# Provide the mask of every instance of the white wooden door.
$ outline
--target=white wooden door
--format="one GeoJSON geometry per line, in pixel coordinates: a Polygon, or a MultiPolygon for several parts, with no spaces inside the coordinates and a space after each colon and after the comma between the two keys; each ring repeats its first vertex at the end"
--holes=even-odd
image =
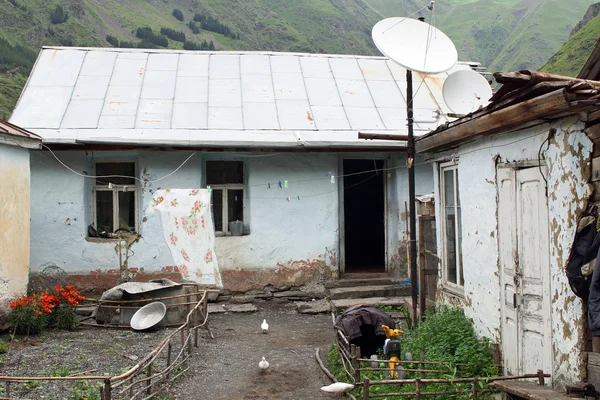
{"type": "Polygon", "coordinates": [[[499,244],[501,273],[502,345],[505,373],[509,375],[517,375],[519,371],[518,363],[517,316],[517,309],[516,302],[517,296],[518,272],[517,229],[515,209],[516,205],[515,170],[508,168],[499,168],[497,174],[497,181],[499,194],[498,217],[499,244]]]}
{"type": "Polygon", "coordinates": [[[505,362],[505,373],[510,374],[523,374],[534,373],[539,369],[551,371],[552,361],[549,284],[550,273],[549,264],[547,197],[545,191],[545,183],[538,167],[522,169],[498,168],[499,197],[499,222],[502,298],[502,317],[503,351],[505,362]]]}

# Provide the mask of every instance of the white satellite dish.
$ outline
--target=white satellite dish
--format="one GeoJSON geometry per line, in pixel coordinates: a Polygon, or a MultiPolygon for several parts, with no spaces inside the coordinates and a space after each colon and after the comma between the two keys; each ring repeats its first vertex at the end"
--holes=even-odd
{"type": "Polygon", "coordinates": [[[380,21],[372,28],[372,37],[376,46],[382,53],[393,61],[410,70],[430,74],[445,72],[454,66],[458,59],[457,51],[452,41],[441,31],[427,23],[419,20],[401,17],[392,17],[380,21]]]}
{"type": "Polygon", "coordinates": [[[489,104],[489,100],[492,96],[492,90],[487,80],[480,74],[475,71],[470,70],[460,70],[450,74],[444,83],[442,92],[445,103],[455,114],[468,114],[476,110],[480,107],[484,107],[489,104]]]}

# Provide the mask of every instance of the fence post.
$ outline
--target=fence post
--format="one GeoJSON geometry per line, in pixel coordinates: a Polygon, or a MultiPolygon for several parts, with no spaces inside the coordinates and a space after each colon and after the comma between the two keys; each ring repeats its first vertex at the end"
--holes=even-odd
{"type": "Polygon", "coordinates": [[[172,347],[172,345],[170,339],[168,344],[167,351],[167,368],[166,379],[169,380],[170,376],[171,357],[172,347]]]}
{"type": "Polygon", "coordinates": [[[352,369],[352,374],[355,379],[356,377],[356,370],[358,367],[357,365],[358,363],[356,359],[356,345],[352,344],[350,344],[350,365],[352,369]]]}
{"type": "MultiPolygon", "coordinates": [[[[420,353],[420,370],[424,370],[425,369],[424,366],[425,357],[424,350],[421,350],[420,353]]],[[[421,379],[422,375],[422,372],[419,372],[419,376],[421,379]]]]}
{"type": "Polygon", "coordinates": [[[357,346],[356,348],[355,346],[355,356],[356,364],[354,368],[355,368],[355,377],[354,375],[355,382],[360,382],[361,380],[360,362],[359,360],[361,357],[361,348],[357,346]]]}
{"type": "Polygon", "coordinates": [[[151,375],[152,377],[152,364],[151,362],[148,366],[147,370],[148,384],[147,390],[147,394],[151,394],[152,382],[151,375]]]}
{"type": "MultiPolygon", "coordinates": [[[[104,383],[103,392],[103,397],[102,395],[103,400],[111,400],[112,398],[112,390],[111,383],[110,379],[105,379],[104,383]]],[[[102,392],[102,387],[101,390],[102,392]]]]}
{"type": "Polygon", "coordinates": [[[6,381],[5,384],[5,390],[6,398],[10,398],[10,381],[6,381]]]}
{"type": "Polygon", "coordinates": [[[420,390],[421,380],[420,378],[416,378],[415,381],[415,400],[420,400],[421,396],[419,395],[421,394],[420,390]]]}
{"type": "Polygon", "coordinates": [[[194,333],[195,337],[194,340],[194,346],[197,347],[198,347],[198,327],[197,325],[194,329],[195,332],[194,333]]]}
{"type": "Polygon", "coordinates": [[[363,384],[363,400],[368,400],[369,398],[369,390],[370,382],[368,378],[365,378],[363,384]]]}
{"type": "Polygon", "coordinates": [[[477,400],[478,394],[478,379],[476,378],[474,378],[473,383],[473,400],[477,400]]]}
{"type": "Polygon", "coordinates": [[[544,386],[545,384],[545,379],[543,370],[539,369],[537,371],[538,378],[538,382],[540,386],[544,386]]]}

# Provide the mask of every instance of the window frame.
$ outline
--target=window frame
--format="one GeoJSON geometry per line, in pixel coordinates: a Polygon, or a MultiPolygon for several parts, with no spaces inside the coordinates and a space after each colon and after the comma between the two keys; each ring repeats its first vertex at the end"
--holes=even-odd
{"type": "MultiPolygon", "coordinates": [[[[96,178],[93,178],[91,206],[92,206],[92,223],[95,229],[98,229],[97,218],[97,191],[103,191],[112,192],[113,210],[112,216],[113,218],[113,231],[108,233],[115,233],[119,228],[119,206],[118,199],[119,193],[128,192],[134,192],[134,230],[138,235],[140,232],[139,219],[139,193],[140,185],[138,180],[134,178],[134,184],[130,185],[119,185],[110,189],[108,184],[104,185],[97,184],[96,178]]],[[[93,176],[97,176],[97,164],[126,163],[130,163],[134,164],[134,173],[136,178],[138,175],[138,164],[136,160],[130,159],[107,159],[103,160],[95,160],[92,165],[93,171],[93,176]]]]}
{"type": "Polygon", "coordinates": [[[210,196],[211,218],[213,215],[214,205],[213,198],[215,190],[222,190],[222,211],[223,231],[218,231],[213,217],[213,221],[215,232],[215,236],[232,236],[229,229],[228,212],[228,190],[242,190],[242,222],[246,225],[246,193],[247,171],[247,167],[245,162],[241,160],[211,159],[204,162],[204,178],[207,187],[210,187],[210,196]],[[243,169],[243,183],[217,184],[208,184],[207,175],[208,177],[208,163],[213,162],[220,162],[241,162],[243,169]]]}
{"type": "Polygon", "coordinates": [[[457,293],[462,294],[464,290],[464,272],[462,260],[462,237],[461,233],[462,227],[461,220],[463,214],[458,212],[461,208],[459,201],[458,164],[455,160],[450,162],[444,162],[439,164],[439,181],[440,199],[441,243],[443,256],[441,260],[442,266],[442,282],[444,286],[457,293]],[[454,183],[453,187],[455,220],[454,223],[455,244],[456,264],[456,283],[449,280],[448,264],[447,223],[445,215],[446,212],[445,171],[453,171],[453,177],[454,183]],[[461,275],[463,282],[461,285],[461,275]]]}

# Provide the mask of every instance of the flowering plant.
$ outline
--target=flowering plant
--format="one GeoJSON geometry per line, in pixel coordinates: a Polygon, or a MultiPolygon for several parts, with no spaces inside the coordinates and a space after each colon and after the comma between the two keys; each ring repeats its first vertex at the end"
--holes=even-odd
{"type": "Polygon", "coordinates": [[[52,313],[51,322],[52,326],[59,329],[75,330],[79,325],[79,321],[75,307],[78,303],[86,298],[78,294],[78,290],[74,286],[70,285],[63,287],[58,285],[54,288],[58,294],[57,298],[60,298],[59,303],[54,313],[52,313]]]}
{"type": "Polygon", "coordinates": [[[79,295],[77,289],[73,286],[69,285],[64,287],[60,286],[55,286],[54,293],[46,292],[36,293],[30,296],[25,295],[20,297],[9,303],[9,307],[13,309],[10,315],[10,320],[16,332],[27,335],[40,333],[49,326],[55,327],[61,329],[65,329],[74,330],[78,325],[78,320],[75,307],[84,297],[79,295]]]}
{"type": "Polygon", "coordinates": [[[49,315],[59,302],[58,297],[47,292],[43,292],[29,296],[23,296],[9,303],[9,307],[13,309],[10,318],[16,332],[27,335],[39,333],[48,326],[49,319],[49,315]]]}

